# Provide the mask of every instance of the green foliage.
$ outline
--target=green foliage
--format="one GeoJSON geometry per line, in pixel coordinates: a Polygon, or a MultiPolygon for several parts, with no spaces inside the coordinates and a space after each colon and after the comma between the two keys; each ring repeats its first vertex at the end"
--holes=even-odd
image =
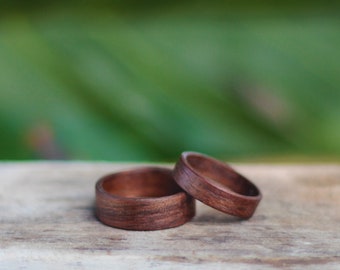
{"type": "Polygon", "coordinates": [[[3,15],[0,22],[0,159],[65,158],[73,159],[166,161],[174,160],[182,150],[200,151],[222,158],[247,158],[259,156],[288,155],[340,155],[340,90],[340,26],[337,14],[326,11],[320,13],[267,10],[263,8],[254,12],[240,8],[229,10],[227,6],[215,4],[210,8],[191,8],[178,6],[169,10],[165,7],[148,11],[144,9],[129,11],[127,7],[121,12],[101,7],[94,11],[60,8],[48,8],[35,11],[11,11],[3,15]]]}

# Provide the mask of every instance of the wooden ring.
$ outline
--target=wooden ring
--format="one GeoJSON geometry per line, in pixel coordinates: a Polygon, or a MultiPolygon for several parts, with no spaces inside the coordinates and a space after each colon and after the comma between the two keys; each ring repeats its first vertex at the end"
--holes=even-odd
{"type": "Polygon", "coordinates": [[[190,220],[195,214],[195,202],[193,198],[182,190],[176,183],[172,176],[172,170],[163,168],[153,167],[145,167],[116,173],[105,176],[96,182],[96,217],[103,223],[110,226],[130,230],[156,230],[169,228],[179,226],[190,220]]]}
{"type": "Polygon", "coordinates": [[[238,173],[226,164],[210,157],[198,153],[190,152],[183,152],[176,165],[173,173],[174,178],[178,185],[195,198],[212,207],[225,213],[242,218],[250,218],[253,214],[262,197],[258,188],[251,182],[243,176],[238,173]]]}

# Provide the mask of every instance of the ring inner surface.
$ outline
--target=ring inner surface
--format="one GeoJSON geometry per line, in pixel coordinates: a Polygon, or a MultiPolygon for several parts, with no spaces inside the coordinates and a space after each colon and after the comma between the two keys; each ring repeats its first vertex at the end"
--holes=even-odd
{"type": "Polygon", "coordinates": [[[138,197],[143,198],[151,197],[151,198],[167,196],[172,195],[180,191],[180,188],[173,179],[171,172],[155,170],[150,170],[152,171],[134,172],[133,171],[127,172],[119,173],[108,178],[103,181],[102,186],[105,191],[113,195],[121,197],[134,198],[138,197]]]}
{"type": "Polygon", "coordinates": [[[220,187],[220,188],[230,190],[236,193],[247,196],[258,196],[259,194],[258,189],[250,182],[245,178],[237,173],[232,169],[222,165],[215,161],[204,157],[192,155],[187,157],[187,160],[190,166],[201,175],[205,177],[209,181],[220,187]]]}

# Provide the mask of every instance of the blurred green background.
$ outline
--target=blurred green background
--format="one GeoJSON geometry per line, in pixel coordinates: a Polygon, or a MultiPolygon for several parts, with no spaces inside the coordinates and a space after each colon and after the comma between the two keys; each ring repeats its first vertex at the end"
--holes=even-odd
{"type": "Polygon", "coordinates": [[[128,161],[174,161],[182,150],[198,151],[224,159],[237,160],[257,160],[340,159],[340,18],[338,3],[318,1],[295,2],[207,1],[165,1],[160,3],[152,1],[60,1],[55,4],[39,1],[0,1],[0,160],[31,159],[74,159],[128,161]]]}

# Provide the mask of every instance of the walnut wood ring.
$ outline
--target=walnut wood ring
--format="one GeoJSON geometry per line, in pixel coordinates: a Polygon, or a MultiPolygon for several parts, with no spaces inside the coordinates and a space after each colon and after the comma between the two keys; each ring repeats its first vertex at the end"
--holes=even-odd
{"type": "Polygon", "coordinates": [[[190,152],[183,152],[176,165],[173,174],[175,180],[179,186],[195,198],[212,207],[225,213],[245,219],[250,218],[253,214],[262,197],[261,193],[257,187],[247,179],[238,173],[226,164],[210,157],[198,153],[190,152]]]}
{"type": "Polygon", "coordinates": [[[179,226],[190,220],[195,215],[195,202],[193,198],[182,190],[176,183],[172,176],[172,171],[168,169],[155,167],[145,167],[116,173],[105,176],[96,182],[96,217],[103,223],[110,226],[130,230],[156,230],[169,228],[179,226]]]}

